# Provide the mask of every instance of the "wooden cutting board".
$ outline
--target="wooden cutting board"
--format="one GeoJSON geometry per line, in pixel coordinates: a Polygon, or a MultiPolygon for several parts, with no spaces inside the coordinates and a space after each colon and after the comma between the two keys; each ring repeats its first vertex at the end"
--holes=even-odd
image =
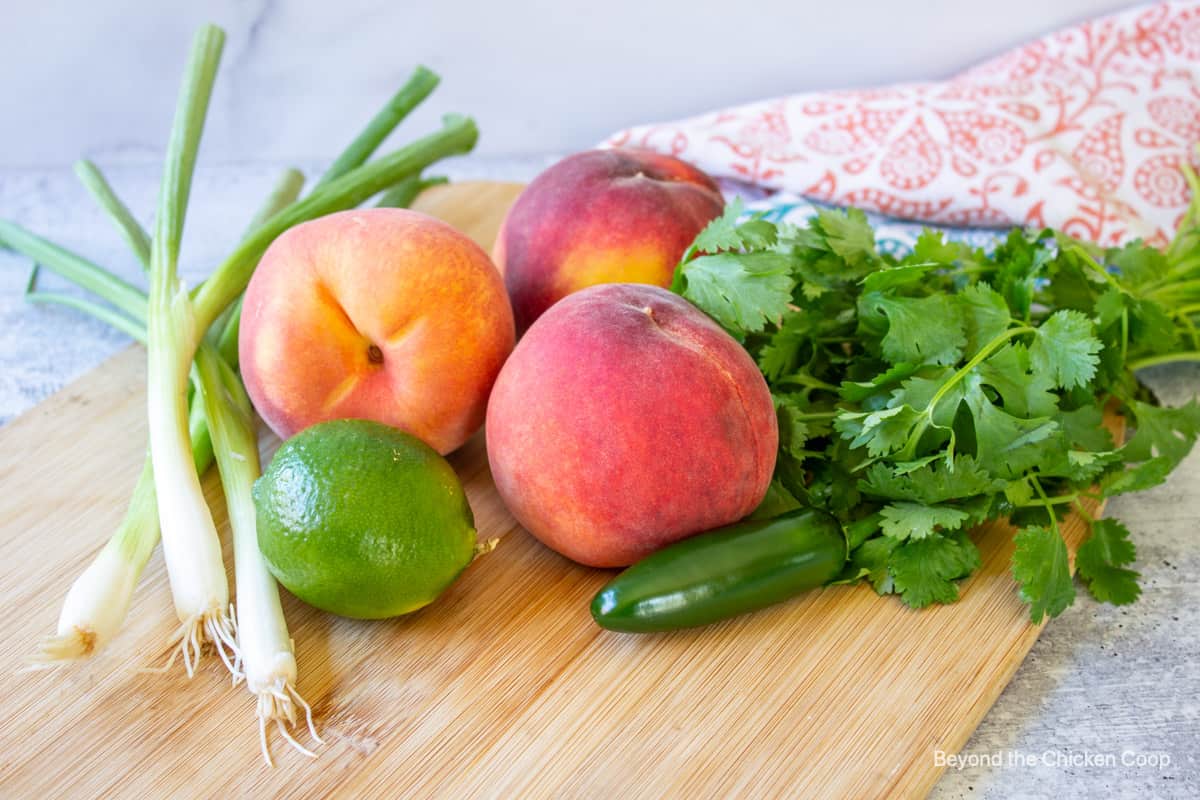
{"type": "MultiPolygon", "coordinates": [[[[317,612],[284,593],[284,608],[296,643],[301,693],[310,700],[326,743],[312,762],[273,739],[274,770],[260,760],[253,703],[214,658],[190,681],[178,667],[163,675],[138,670],[164,663],[175,621],[160,554],[151,560],[119,640],[88,663],[51,672],[18,673],[40,637],[53,631],[63,594],[120,519],[144,455],[144,351],[134,346],[0,430],[0,795],[7,797],[503,797],[908,797],[925,795],[940,775],[934,751],[958,752],[1038,637],[1008,575],[1011,532],[998,524],[976,532],[984,563],[957,604],[915,612],[862,586],[827,588],[778,607],[709,628],[665,635],[635,636],[602,631],[589,618],[588,602],[612,572],[583,568],[542,547],[514,522],[495,492],[479,435],[451,459],[466,485],[482,538],[501,537],[497,551],[478,561],[435,605],[404,618],[381,622],[350,621],[317,612]]],[[[474,183],[431,190],[418,203],[488,246],[519,185],[474,183]]],[[[219,522],[226,520],[215,468],[204,482],[219,522]]],[[[1073,546],[1083,531],[1076,519],[1063,528],[1073,546]]],[[[262,447],[268,456],[279,442],[265,433],[262,447]]]]}

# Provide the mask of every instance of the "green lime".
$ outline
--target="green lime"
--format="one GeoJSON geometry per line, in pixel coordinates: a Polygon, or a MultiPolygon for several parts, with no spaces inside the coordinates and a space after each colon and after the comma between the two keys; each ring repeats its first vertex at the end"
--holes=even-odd
{"type": "Polygon", "coordinates": [[[320,609],[347,617],[374,619],[406,614],[430,603],[451,584],[473,558],[476,536],[472,512],[453,468],[436,451],[412,435],[373,421],[337,420],[313,425],[285,442],[254,487],[259,545],[269,568],[280,583],[299,598],[320,609]]]}

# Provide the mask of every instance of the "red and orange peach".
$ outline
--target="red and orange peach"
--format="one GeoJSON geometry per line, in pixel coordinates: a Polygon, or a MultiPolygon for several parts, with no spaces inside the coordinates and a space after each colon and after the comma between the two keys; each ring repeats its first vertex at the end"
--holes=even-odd
{"type": "Polygon", "coordinates": [[[512,206],[502,226],[492,253],[511,296],[518,333],[522,332],[551,305],[572,292],[597,284],[619,282],[669,286],[680,257],[706,223],[721,213],[724,203],[718,187],[705,173],[678,159],[644,150],[616,149],[587,151],[562,160],[534,179],[512,206]]]}
{"type": "Polygon", "coordinates": [[[368,418],[404,429],[444,454],[456,449],[481,425],[492,384],[515,341],[513,318],[501,278],[486,254],[471,240],[444,223],[416,212],[394,209],[343,211],[297,226],[279,237],[265,253],[245,293],[239,341],[240,365],[248,393],[261,416],[278,435],[285,438],[314,423],[337,418],[368,418]]]}
{"type": "Polygon", "coordinates": [[[763,377],[745,350],[704,314],[678,296],[658,287],[611,283],[578,291],[552,307],[524,335],[498,377],[489,403],[486,428],[488,454],[495,484],[506,505],[531,533],[557,552],[589,566],[625,566],[676,540],[738,520],[753,510],[765,496],[775,463],[778,429],[771,396],[763,377]]]}

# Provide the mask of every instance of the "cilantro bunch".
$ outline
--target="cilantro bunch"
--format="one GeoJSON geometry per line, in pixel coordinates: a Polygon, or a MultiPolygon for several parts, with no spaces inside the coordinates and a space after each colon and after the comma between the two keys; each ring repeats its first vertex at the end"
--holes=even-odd
{"type": "Polygon", "coordinates": [[[1200,406],[1162,407],[1134,373],[1145,365],[1200,358],[1200,200],[1194,199],[1166,253],[1140,242],[1104,251],[1056,232],[1014,230],[990,254],[925,231],[910,254],[900,260],[878,251],[871,227],[859,210],[823,211],[804,228],[743,217],[737,201],[699,235],[679,265],[673,287],[737,338],[756,360],[772,391],[780,426],[780,449],[771,488],[758,515],[773,515],[800,505],[819,506],[840,518],[852,549],[842,582],[864,581],[916,608],[958,599],[958,581],[979,568],[980,555],[968,532],[981,522],[1007,516],[1017,528],[1012,570],[1034,621],[1059,614],[1074,601],[1075,589],[1059,521],[1074,510],[1091,528],[1076,556],[1077,575],[1097,599],[1118,604],[1133,602],[1139,593],[1130,532],[1116,519],[1092,519],[1081,502],[1159,485],[1188,453],[1200,432],[1200,406]],[[1124,417],[1127,439],[1115,442],[1110,431],[1116,416],[1124,417]]]}

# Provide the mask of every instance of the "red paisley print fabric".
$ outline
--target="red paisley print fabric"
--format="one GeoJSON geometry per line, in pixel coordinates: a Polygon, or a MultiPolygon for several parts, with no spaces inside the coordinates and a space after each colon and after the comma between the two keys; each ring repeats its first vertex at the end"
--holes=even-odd
{"type": "Polygon", "coordinates": [[[938,223],[975,226],[1048,225],[1108,246],[1139,237],[1158,243],[1167,242],[1190,197],[1180,166],[1188,159],[1200,166],[1195,147],[1200,140],[1200,3],[1192,1],[1141,6],[1052,34],[942,82],[901,84],[879,89],[803,94],[748,104],[678,122],[641,126],[615,134],[606,145],[648,147],[689,160],[714,175],[801,194],[820,201],[859,206],[882,213],[938,223]]]}

